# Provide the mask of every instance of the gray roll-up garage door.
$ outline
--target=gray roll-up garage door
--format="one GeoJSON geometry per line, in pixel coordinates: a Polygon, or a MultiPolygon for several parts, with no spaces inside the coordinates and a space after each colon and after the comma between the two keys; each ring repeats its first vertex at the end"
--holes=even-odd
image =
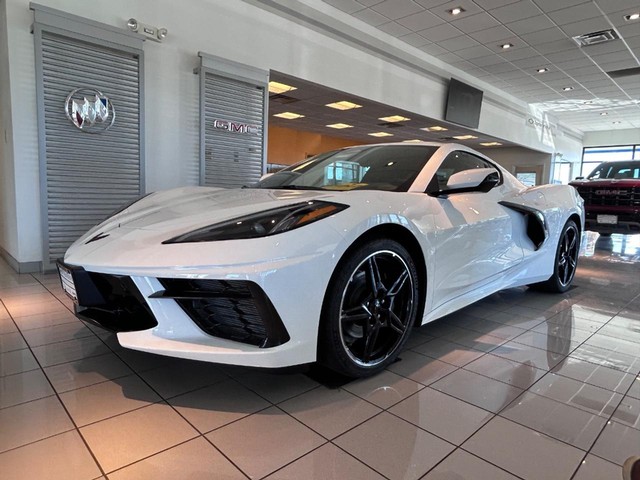
{"type": "MultiPolygon", "coordinates": [[[[259,80],[244,78],[212,70],[203,66],[201,72],[201,183],[204,185],[229,188],[242,186],[258,181],[264,171],[265,122],[266,108],[265,103],[268,73],[258,72],[259,80]]],[[[229,66],[229,61],[222,63],[213,61],[217,67],[229,66]]],[[[248,67],[241,66],[246,72],[248,67]]],[[[205,59],[211,60],[212,56],[205,59]]]]}
{"type": "Polygon", "coordinates": [[[82,37],[67,36],[40,28],[36,32],[36,52],[39,74],[40,135],[42,175],[43,215],[45,227],[44,268],[50,268],[57,258],[61,257],[72,242],[123,204],[137,197],[143,192],[140,118],[141,114],[141,68],[142,52],[130,49],[120,50],[109,44],[94,43],[82,37]],[[79,129],[67,116],[73,101],[66,98],[74,91],[78,110],[87,105],[107,117],[104,121],[100,118],[89,128],[79,129]]]}

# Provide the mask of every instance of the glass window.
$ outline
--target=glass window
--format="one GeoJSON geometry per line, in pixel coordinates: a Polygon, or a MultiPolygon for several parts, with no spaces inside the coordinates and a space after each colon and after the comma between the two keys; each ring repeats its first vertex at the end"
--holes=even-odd
{"type": "Polygon", "coordinates": [[[260,188],[339,190],[353,190],[358,189],[396,191],[407,191],[438,147],[432,146],[386,145],[388,146],[368,146],[348,148],[319,155],[287,168],[257,183],[254,187],[260,188]]]}
{"type": "Polygon", "coordinates": [[[595,169],[599,165],[604,162],[611,162],[635,160],[640,160],[640,145],[624,145],[621,146],[587,147],[583,149],[581,172],[581,177],[588,177],[595,169]]]}
{"type": "Polygon", "coordinates": [[[640,162],[632,161],[630,162],[614,162],[603,164],[591,173],[588,177],[590,179],[640,179],[640,162]]]}

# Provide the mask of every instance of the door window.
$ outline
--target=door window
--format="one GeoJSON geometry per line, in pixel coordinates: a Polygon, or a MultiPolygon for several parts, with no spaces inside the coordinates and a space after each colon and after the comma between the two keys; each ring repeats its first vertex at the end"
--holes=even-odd
{"type": "Polygon", "coordinates": [[[456,151],[449,154],[442,163],[436,172],[435,176],[429,186],[429,191],[439,191],[446,190],[448,180],[453,174],[467,170],[481,168],[491,168],[495,170],[502,180],[502,177],[494,165],[478,156],[462,151],[456,151]]]}

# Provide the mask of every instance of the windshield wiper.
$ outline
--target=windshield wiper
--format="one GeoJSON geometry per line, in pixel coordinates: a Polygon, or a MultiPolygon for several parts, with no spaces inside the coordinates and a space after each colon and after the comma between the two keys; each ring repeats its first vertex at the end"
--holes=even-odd
{"type": "Polygon", "coordinates": [[[288,184],[290,185],[283,185],[266,187],[262,187],[260,188],[275,189],[299,190],[325,190],[321,187],[317,187],[298,185],[288,184]]]}

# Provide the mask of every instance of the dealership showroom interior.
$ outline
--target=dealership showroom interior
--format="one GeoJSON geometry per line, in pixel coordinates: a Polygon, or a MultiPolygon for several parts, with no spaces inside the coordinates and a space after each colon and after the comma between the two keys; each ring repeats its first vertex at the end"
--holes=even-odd
{"type": "Polygon", "coordinates": [[[640,480],[640,1],[627,0],[0,0],[0,480],[184,479],[395,480],[640,480]]]}

